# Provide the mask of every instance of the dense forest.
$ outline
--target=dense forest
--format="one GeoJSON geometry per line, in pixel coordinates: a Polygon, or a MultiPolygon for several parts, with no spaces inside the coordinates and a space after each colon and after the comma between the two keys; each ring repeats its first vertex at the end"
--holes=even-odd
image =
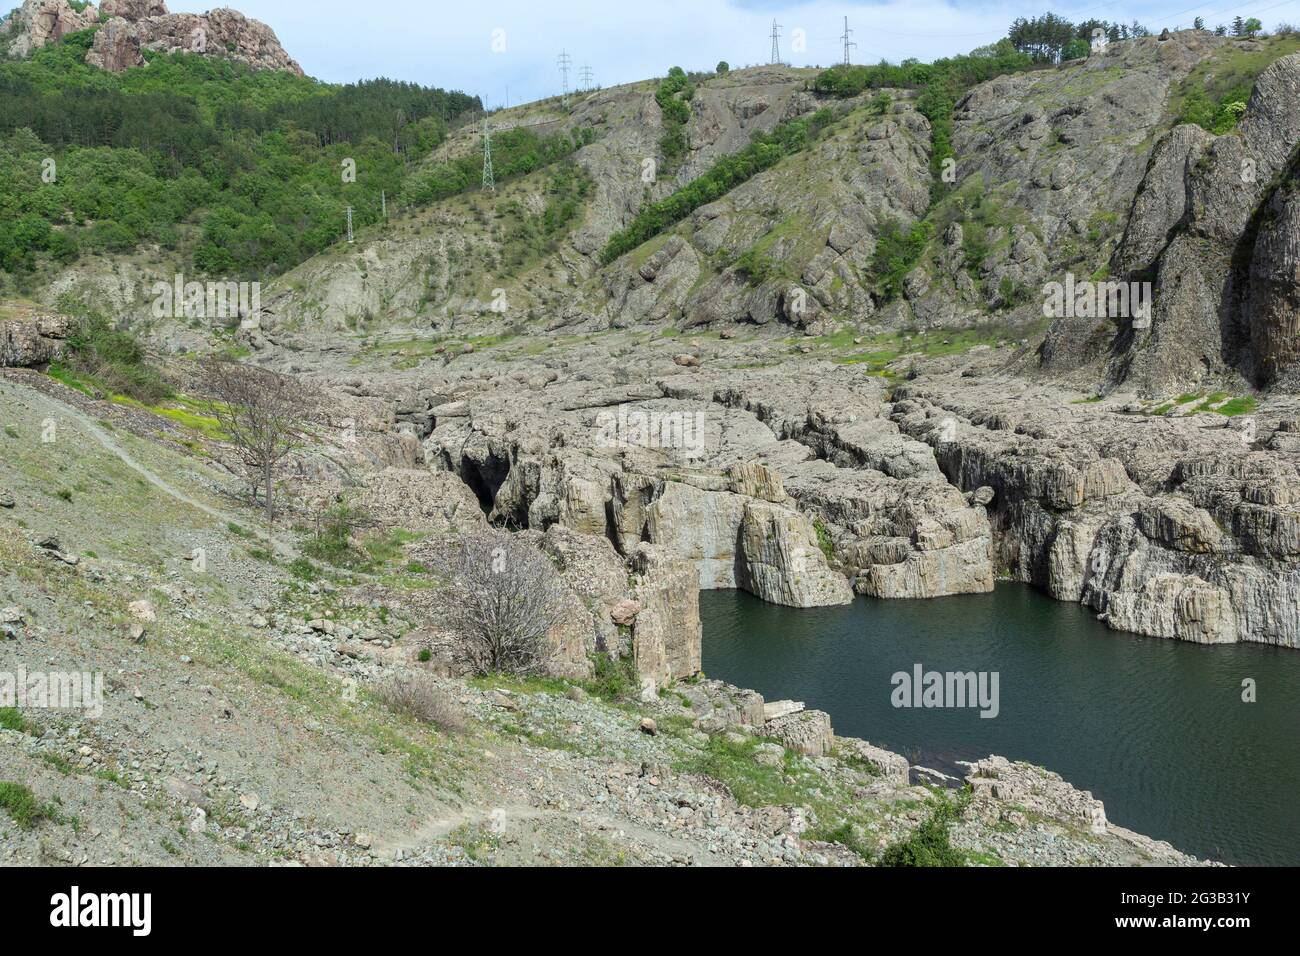
{"type": "Polygon", "coordinates": [[[478,98],[384,78],[340,87],[282,72],[255,71],[234,63],[187,54],[153,55],[148,67],[111,75],[82,62],[94,35],[90,29],[35,52],[29,60],[0,62],[0,215],[11,227],[0,232],[0,268],[16,274],[31,269],[42,253],[65,263],[90,250],[126,252],[145,242],[186,251],[200,272],[252,279],[284,271],[340,238],[348,204],[359,227],[379,219],[381,190],[391,198],[401,194],[411,163],[442,142],[450,126],[481,109],[478,98]]]}

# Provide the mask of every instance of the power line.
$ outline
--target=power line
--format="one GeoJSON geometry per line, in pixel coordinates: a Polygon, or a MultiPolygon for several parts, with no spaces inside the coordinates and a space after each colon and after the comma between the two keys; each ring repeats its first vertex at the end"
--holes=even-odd
{"type": "Polygon", "coordinates": [[[495,192],[495,182],[493,165],[491,153],[491,127],[487,116],[485,115],[483,121],[483,130],[482,134],[483,144],[483,164],[481,185],[484,190],[495,192]]]}
{"type": "Polygon", "coordinates": [[[562,85],[563,97],[567,101],[569,90],[569,71],[571,67],[571,57],[563,50],[557,61],[558,66],[562,76],[562,85]]]}

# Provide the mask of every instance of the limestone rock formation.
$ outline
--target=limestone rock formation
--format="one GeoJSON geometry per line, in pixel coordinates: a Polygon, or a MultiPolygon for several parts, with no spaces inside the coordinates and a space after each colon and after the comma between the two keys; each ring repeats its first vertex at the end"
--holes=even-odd
{"type": "Polygon", "coordinates": [[[767,601],[799,607],[846,603],[852,598],[851,578],[862,593],[885,597],[923,597],[986,591],[994,586],[990,529],[984,506],[971,503],[941,475],[933,451],[883,415],[880,384],[833,366],[798,375],[776,368],[759,372],[680,370],[665,351],[661,366],[649,363],[646,382],[611,388],[593,379],[572,376],[534,393],[526,409],[494,389],[455,378],[432,388],[440,395],[462,393],[466,398],[433,408],[434,426],[424,444],[427,461],[462,477],[498,521],[541,530],[554,526],[607,538],[626,556],[646,541],[692,563],[701,588],[742,588],[767,601]]]}
{"type": "Polygon", "coordinates": [[[657,689],[681,679],[697,675],[701,668],[702,628],[699,613],[699,587],[696,572],[689,562],[642,543],[630,563],[641,576],[634,589],[635,599],[640,606],[632,626],[633,658],[638,676],[652,681],[657,689]]]}
{"type": "Polygon", "coordinates": [[[60,39],[68,34],[89,28],[97,22],[97,11],[93,5],[87,5],[78,11],[66,0],[24,0],[21,6],[13,11],[12,16],[0,24],[0,36],[8,40],[8,54],[17,57],[25,57],[32,52],[60,39]]]}
{"type": "Polygon", "coordinates": [[[1114,260],[1129,278],[1150,274],[1156,293],[1150,329],[1122,329],[1108,372],[1114,382],[1130,382],[1156,394],[1232,378],[1267,385],[1292,358],[1289,332],[1295,321],[1296,221],[1290,198],[1296,170],[1287,164],[1300,137],[1300,53],[1277,59],[1258,78],[1241,121],[1231,134],[1214,137],[1197,128],[1176,127],[1157,147],[1135,199],[1134,214],[1114,260]]]}
{"type": "Polygon", "coordinates": [[[183,51],[229,59],[257,69],[283,70],[302,76],[303,70],[284,50],[270,27],[229,8],[219,8],[203,14],[167,13],[163,3],[146,0],[121,0],[107,9],[113,17],[96,33],[93,46],[87,55],[87,63],[112,72],[118,72],[143,63],[143,51],[149,50],[170,53],[183,51]]]}
{"type": "Polygon", "coordinates": [[[62,354],[69,331],[69,321],[62,316],[51,314],[39,314],[26,311],[8,319],[0,319],[0,368],[13,368],[18,367],[43,368],[62,354]]]}
{"type": "Polygon", "coordinates": [[[0,36],[7,40],[9,54],[21,58],[75,31],[98,27],[86,63],[115,73],[144,63],[143,51],[188,52],[230,59],[258,69],[284,70],[302,75],[301,68],[284,50],[269,26],[229,8],[218,8],[202,14],[169,13],[163,0],[105,0],[99,8],[88,4],[78,10],[66,0],[27,0],[0,27],[0,36]]]}
{"type": "Polygon", "coordinates": [[[931,442],[945,474],[961,489],[974,490],[985,484],[996,490],[992,514],[998,567],[1014,578],[1034,584],[1058,599],[1083,602],[1096,609],[1111,628],[1207,643],[1248,641],[1300,647],[1300,497],[1294,490],[1300,477],[1300,455],[1279,426],[1253,448],[1237,427],[1210,427],[1205,415],[1170,421],[1069,404],[1049,388],[1004,379],[956,390],[940,381],[900,389],[892,415],[905,432],[931,442]],[[940,436],[939,422],[957,422],[949,437],[940,436]]]}

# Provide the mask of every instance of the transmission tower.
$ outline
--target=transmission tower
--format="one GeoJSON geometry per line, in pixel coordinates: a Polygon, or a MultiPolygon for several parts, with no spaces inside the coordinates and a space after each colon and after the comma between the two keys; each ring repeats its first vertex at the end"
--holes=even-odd
{"type": "Polygon", "coordinates": [[[781,61],[779,49],[780,26],[774,18],[772,26],[771,40],[772,42],[770,64],[774,65],[780,65],[781,61]]]}
{"type": "Polygon", "coordinates": [[[346,208],[346,215],[347,219],[346,223],[347,233],[347,241],[349,244],[354,243],[353,222],[353,207],[349,205],[346,208]]]}
{"type": "Polygon", "coordinates": [[[562,83],[563,97],[567,101],[569,90],[569,73],[571,66],[571,58],[566,52],[562,51],[557,61],[558,66],[562,76],[562,83]]]}
{"type": "Polygon", "coordinates": [[[488,119],[485,115],[482,130],[483,148],[482,188],[487,191],[495,192],[495,182],[491,151],[491,131],[488,119]]]}
{"type": "Polygon", "coordinates": [[[847,66],[851,65],[851,57],[850,50],[858,45],[850,40],[853,33],[848,27],[847,16],[844,16],[844,33],[841,38],[843,42],[844,49],[843,58],[843,64],[847,66]]]}
{"type": "Polygon", "coordinates": [[[580,71],[580,77],[581,89],[589,91],[594,88],[592,82],[593,76],[592,71],[589,65],[584,65],[580,71]]]}

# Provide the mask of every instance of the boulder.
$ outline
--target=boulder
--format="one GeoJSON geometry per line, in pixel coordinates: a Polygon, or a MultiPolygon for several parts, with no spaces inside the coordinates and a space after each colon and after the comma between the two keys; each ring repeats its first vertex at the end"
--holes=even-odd
{"type": "Polygon", "coordinates": [[[42,369],[62,356],[69,331],[69,321],[61,316],[27,311],[7,320],[0,320],[0,367],[24,367],[42,369]]]}
{"type": "Polygon", "coordinates": [[[800,753],[812,756],[821,756],[830,752],[835,742],[829,714],[815,710],[803,710],[766,721],[763,730],[764,735],[777,739],[785,746],[800,753]]]}

